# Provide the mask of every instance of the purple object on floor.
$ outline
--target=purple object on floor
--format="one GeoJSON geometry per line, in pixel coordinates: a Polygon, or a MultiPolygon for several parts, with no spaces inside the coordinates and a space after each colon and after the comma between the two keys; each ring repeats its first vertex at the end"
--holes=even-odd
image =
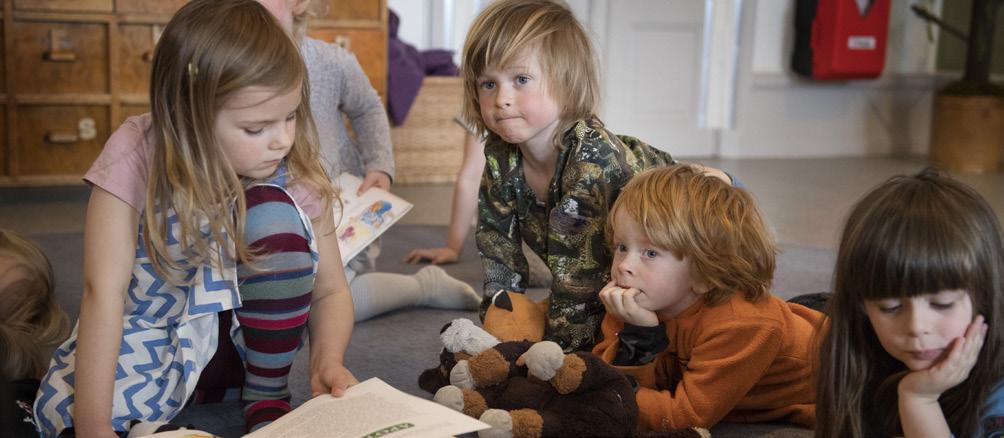
{"type": "Polygon", "coordinates": [[[414,102],[423,80],[426,75],[442,76],[458,76],[458,69],[452,59],[452,51],[440,49],[420,51],[413,46],[399,39],[397,34],[400,21],[397,15],[393,10],[389,10],[388,38],[388,111],[391,119],[395,125],[403,124],[410,108],[414,102]]]}

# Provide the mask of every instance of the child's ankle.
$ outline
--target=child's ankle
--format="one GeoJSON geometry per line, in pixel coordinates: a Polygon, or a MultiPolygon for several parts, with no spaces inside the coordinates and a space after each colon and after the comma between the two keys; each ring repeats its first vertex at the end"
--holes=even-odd
{"type": "Polygon", "coordinates": [[[246,427],[248,433],[252,432],[271,423],[292,410],[290,403],[286,400],[259,400],[255,401],[247,401],[243,411],[246,427]]]}

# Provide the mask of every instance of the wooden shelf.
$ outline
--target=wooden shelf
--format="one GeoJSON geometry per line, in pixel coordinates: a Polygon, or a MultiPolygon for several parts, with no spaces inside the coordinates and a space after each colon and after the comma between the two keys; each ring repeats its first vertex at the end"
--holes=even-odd
{"type": "MultiPolygon", "coordinates": [[[[106,140],[125,118],[149,110],[150,58],[161,28],[186,0],[0,0],[0,142],[0,186],[80,185],[83,173],[98,155],[106,140]]],[[[364,69],[381,96],[386,96],[387,0],[324,0],[328,3],[326,16],[310,21],[309,32],[331,42],[350,40],[364,69]]]]}

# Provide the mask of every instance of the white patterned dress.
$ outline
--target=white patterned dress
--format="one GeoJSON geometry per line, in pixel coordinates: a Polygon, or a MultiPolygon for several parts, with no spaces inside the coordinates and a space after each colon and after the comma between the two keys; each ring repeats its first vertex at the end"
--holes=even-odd
{"type": "MultiPolygon", "coordinates": [[[[130,420],[168,421],[178,413],[192,394],[202,372],[216,351],[218,339],[218,313],[242,306],[237,286],[236,263],[232,260],[225,260],[221,269],[207,265],[188,268],[178,274],[187,280],[193,280],[191,285],[175,286],[161,279],[156,273],[144,248],[140,230],[132,276],[125,299],[122,338],[116,370],[112,404],[112,427],[118,431],[128,430],[130,420]]],[[[65,428],[72,427],[73,398],[77,326],[69,338],[56,351],[40,387],[34,407],[37,425],[43,437],[56,436],[65,428]]],[[[177,242],[176,215],[171,213],[169,220],[172,237],[168,238],[170,256],[175,260],[182,260],[177,242]]],[[[297,207],[308,235],[315,271],[318,258],[311,222],[301,208],[297,207]]],[[[231,335],[239,354],[243,357],[243,341],[237,319],[233,317],[231,335]]],[[[285,190],[284,166],[268,184],[285,190]]]]}

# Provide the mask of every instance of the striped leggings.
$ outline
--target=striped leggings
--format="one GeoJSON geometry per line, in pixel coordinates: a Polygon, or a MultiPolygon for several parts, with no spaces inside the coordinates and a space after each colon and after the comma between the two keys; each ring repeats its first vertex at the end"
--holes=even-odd
{"type": "Polygon", "coordinates": [[[268,186],[257,186],[246,190],[247,208],[245,242],[261,256],[251,266],[239,264],[237,270],[242,307],[233,311],[241,327],[243,343],[246,351],[243,377],[233,370],[241,362],[230,340],[231,312],[220,313],[219,349],[201,376],[194,403],[217,401],[226,398],[239,387],[248,432],[256,429],[290,411],[288,377],[293,360],[302,343],[307,325],[314,279],[314,269],[306,230],[292,200],[280,189],[268,186]]]}

